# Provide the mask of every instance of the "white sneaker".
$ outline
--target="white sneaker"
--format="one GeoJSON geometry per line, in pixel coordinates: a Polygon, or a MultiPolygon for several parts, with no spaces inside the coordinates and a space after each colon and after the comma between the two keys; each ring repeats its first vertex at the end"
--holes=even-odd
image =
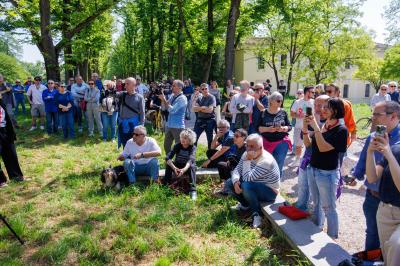
{"type": "Polygon", "coordinates": [[[82,127],[81,129],[80,127],[78,130],[79,133],[82,133],[83,131],[82,127]]]}
{"type": "Polygon", "coordinates": [[[40,126],[40,129],[43,130],[44,130],[44,126],[40,126]]]}
{"type": "Polygon", "coordinates": [[[33,131],[36,130],[36,126],[32,126],[29,130],[29,131],[33,131]]]}
{"type": "Polygon", "coordinates": [[[191,200],[195,201],[197,198],[197,192],[196,191],[192,191],[191,190],[190,195],[191,200]]]}
{"type": "Polygon", "coordinates": [[[260,228],[262,224],[262,221],[261,216],[257,215],[256,214],[253,218],[253,228],[260,228]]]}
{"type": "Polygon", "coordinates": [[[231,209],[231,210],[240,211],[245,211],[249,210],[249,207],[244,206],[240,203],[239,202],[236,206],[232,206],[231,209]]]}
{"type": "Polygon", "coordinates": [[[291,163],[287,165],[290,167],[298,167],[300,164],[300,159],[297,159],[297,158],[291,163]]]}

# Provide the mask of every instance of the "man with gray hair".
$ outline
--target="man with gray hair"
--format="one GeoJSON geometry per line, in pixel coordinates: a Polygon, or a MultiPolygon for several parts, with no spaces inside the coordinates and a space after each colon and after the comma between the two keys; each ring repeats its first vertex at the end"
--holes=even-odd
{"type": "Polygon", "coordinates": [[[188,103],[186,96],[183,93],[184,83],[180,80],[174,80],[172,86],[172,96],[167,101],[163,92],[159,97],[162,105],[168,113],[168,118],[166,122],[165,129],[164,147],[166,155],[170,152],[173,140],[175,144],[179,143],[181,131],[185,128],[185,113],[188,103]]]}
{"type": "Polygon", "coordinates": [[[132,184],[136,182],[136,176],[150,176],[153,181],[157,183],[161,183],[158,178],[159,172],[159,162],[157,157],[161,156],[161,149],[158,145],[156,140],[151,137],[147,137],[147,131],[145,127],[141,125],[135,127],[132,137],[126,144],[123,151],[117,159],[124,162],[123,165],[128,177],[129,182],[132,184]]]}
{"type": "Polygon", "coordinates": [[[89,88],[89,87],[83,80],[82,76],[78,75],[74,78],[76,82],[71,86],[71,93],[74,99],[74,115],[76,118],[78,125],[78,132],[82,133],[83,129],[82,125],[83,115],[85,111],[85,110],[82,109],[84,100],[85,93],[89,88]]]}
{"type": "Polygon", "coordinates": [[[237,166],[232,173],[232,178],[226,181],[225,187],[230,193],[235,198],[239,201],[239,204],[231,209],[239,211],[251,211],[253,218],[253,227],[256,228],[260,227],[262,222],[261,217],[262,214],[260,202],[274,202],[280,190],[280,175],[278,166],[272,155],[263,149],[263,140],[261,136],[257,134],[252,134],[248,136],[247,141],[246,151],[243,155],[237,166]]]}
{"type": "Polygon", "coordinates": [[[397,82],[393,81],[390,81],[388,84],[388,90],[389,88],[388,94],[390,95],[391,99],[391,101],[399,102],[399,95],[397,82]]]}
{"type": "Polygon", "coordinates": [[[385,101],[391,101],[391,98],[389,94],[387,94],[388,88],[389,87],[385,84],[382,84],[379,89],[378,93],[373,96],[370,103],[371,108],[374,108],[377,103],[385,101]]]}
{"type": "Polygon", "coordinates": [[[231,148],[233,145],[233,133],[230,129],[230,125],[228,121],[223,119],[218,122],[217,127],[217,133],[211,143],[211,149],[207,150],[206,154],[208,159],[203,163],[202,167],[207,168],[216,168],[219,162],[223,161],[227,161],[227,157],[231,148]],[[220,145],[221,147],[218,151],[217,149],[220,145]]]}
{"type": "Polygon", "coordinates": [[[132,77],[130,77],[125,80],[125,85],[126,91],[117,93],[117,97],[119,100],[120,105],[119,107],[118,130],[118,147],[122,144],[123,148],[131,137],[135,127],[139,125],[144,125],[145,102],[144,97],[136,92],[136,80],[132,77]]]}
{"type": "Polygon", "coordinates": [[[141,95],[144,97],[148,94],[149,90],[146,85],[141,82],[141,79],[138,75],[136,78],[136,91],[141,95]]]}

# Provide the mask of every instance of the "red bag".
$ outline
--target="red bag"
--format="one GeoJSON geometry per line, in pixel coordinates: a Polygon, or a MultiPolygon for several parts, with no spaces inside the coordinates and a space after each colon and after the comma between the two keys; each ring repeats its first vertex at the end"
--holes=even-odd
{"type": "Polygon", "coordinates": [[[84,100],[80,101],[79,103],[81,110],[85,112],[86,110],[87,102],[84,100]]]}
{"type": "Polygon", "coordinates": [[[297,208],[294,206],[289,205],[287,206],[283,205],[279,207],[278,211],[282,214],[293,220],[298,220],[306,218],[310,215],[309,213],[297,208]]]}

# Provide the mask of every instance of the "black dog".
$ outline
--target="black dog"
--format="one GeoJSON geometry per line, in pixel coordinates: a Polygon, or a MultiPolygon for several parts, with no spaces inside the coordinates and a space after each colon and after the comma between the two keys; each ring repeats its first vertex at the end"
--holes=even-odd
{"type": "Polygon", "coordinates": [[[114,187],[118,190],[120,190],[122,186],[130,184],[129,183],[128,177],[125,171],[123,166],[119,166],[111,167],[111,165],[110,164],[109,168],[104,168],[101,173],[101,181],[105,187],[110,187],[110,188],[114,187]]]}

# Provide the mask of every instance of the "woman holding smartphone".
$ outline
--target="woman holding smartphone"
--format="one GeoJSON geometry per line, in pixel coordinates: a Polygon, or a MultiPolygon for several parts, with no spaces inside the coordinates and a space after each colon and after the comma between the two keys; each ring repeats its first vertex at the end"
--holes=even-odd
{"type": "Polygon", "coordinates": [[[312,200],[314,203],[313,218],[313,222],[322,229],[326,215],[328,226],[328,235],[334,239],[338,239],[338,215],[336,209],[336,192],[340,176],[339,169],[339,153],[345,152],[347,147],[347,140],[348,132],[345,126],[340,124],[340,119],[344,117],[344,104],[339,98],[330,98],[325,106],[324,104],[321,109],[321,115],[327,119],[324,125],[320,128],[314,116],[308,114],[303,120],[303,126],[302,131],[304,143],[306,147],[312,146],[312,152],[310,164],[307,168],[307,174],[312,200]],[[308,128],[309,124],[313,128],[314,134],[311,138],[308,134],[308,128]]]}
{"type": "Polygon", "coordinates": [[[283,100],[283,96],[278,92],[273,92],[269,97],[268,101],[269,103],[268,108],[264,110],[261,114],[259,123],[258,132],[262,135],[263,139],[263,145],[265,150],[271,153],[277,162],[280,171],[280,175],[282,178],[282,171],[285,159],[288,151],[292,145],[288,136],[288,132],[292,129],[288,116],[285,110],[281,108],[281,104],[283,100]]]}
{"type": "Polygon", "coordinates": [[[367,150],[366,169],[366,173],[368,182],[373,183],[380,181],[379,188],[379,197],[381,201],[379,205],[376,217],[377,221],[378,233],[382,252],[384,257],[385,265],[392,266],[398,265],[400,261],[400,164],[400,144],[390,146],[387,132],[382,135],[377,132],[370,143],[367,150]],[[384,157],[382,160],[376,163],[375,160],[374,152],[382,153],[384,157]]]}

